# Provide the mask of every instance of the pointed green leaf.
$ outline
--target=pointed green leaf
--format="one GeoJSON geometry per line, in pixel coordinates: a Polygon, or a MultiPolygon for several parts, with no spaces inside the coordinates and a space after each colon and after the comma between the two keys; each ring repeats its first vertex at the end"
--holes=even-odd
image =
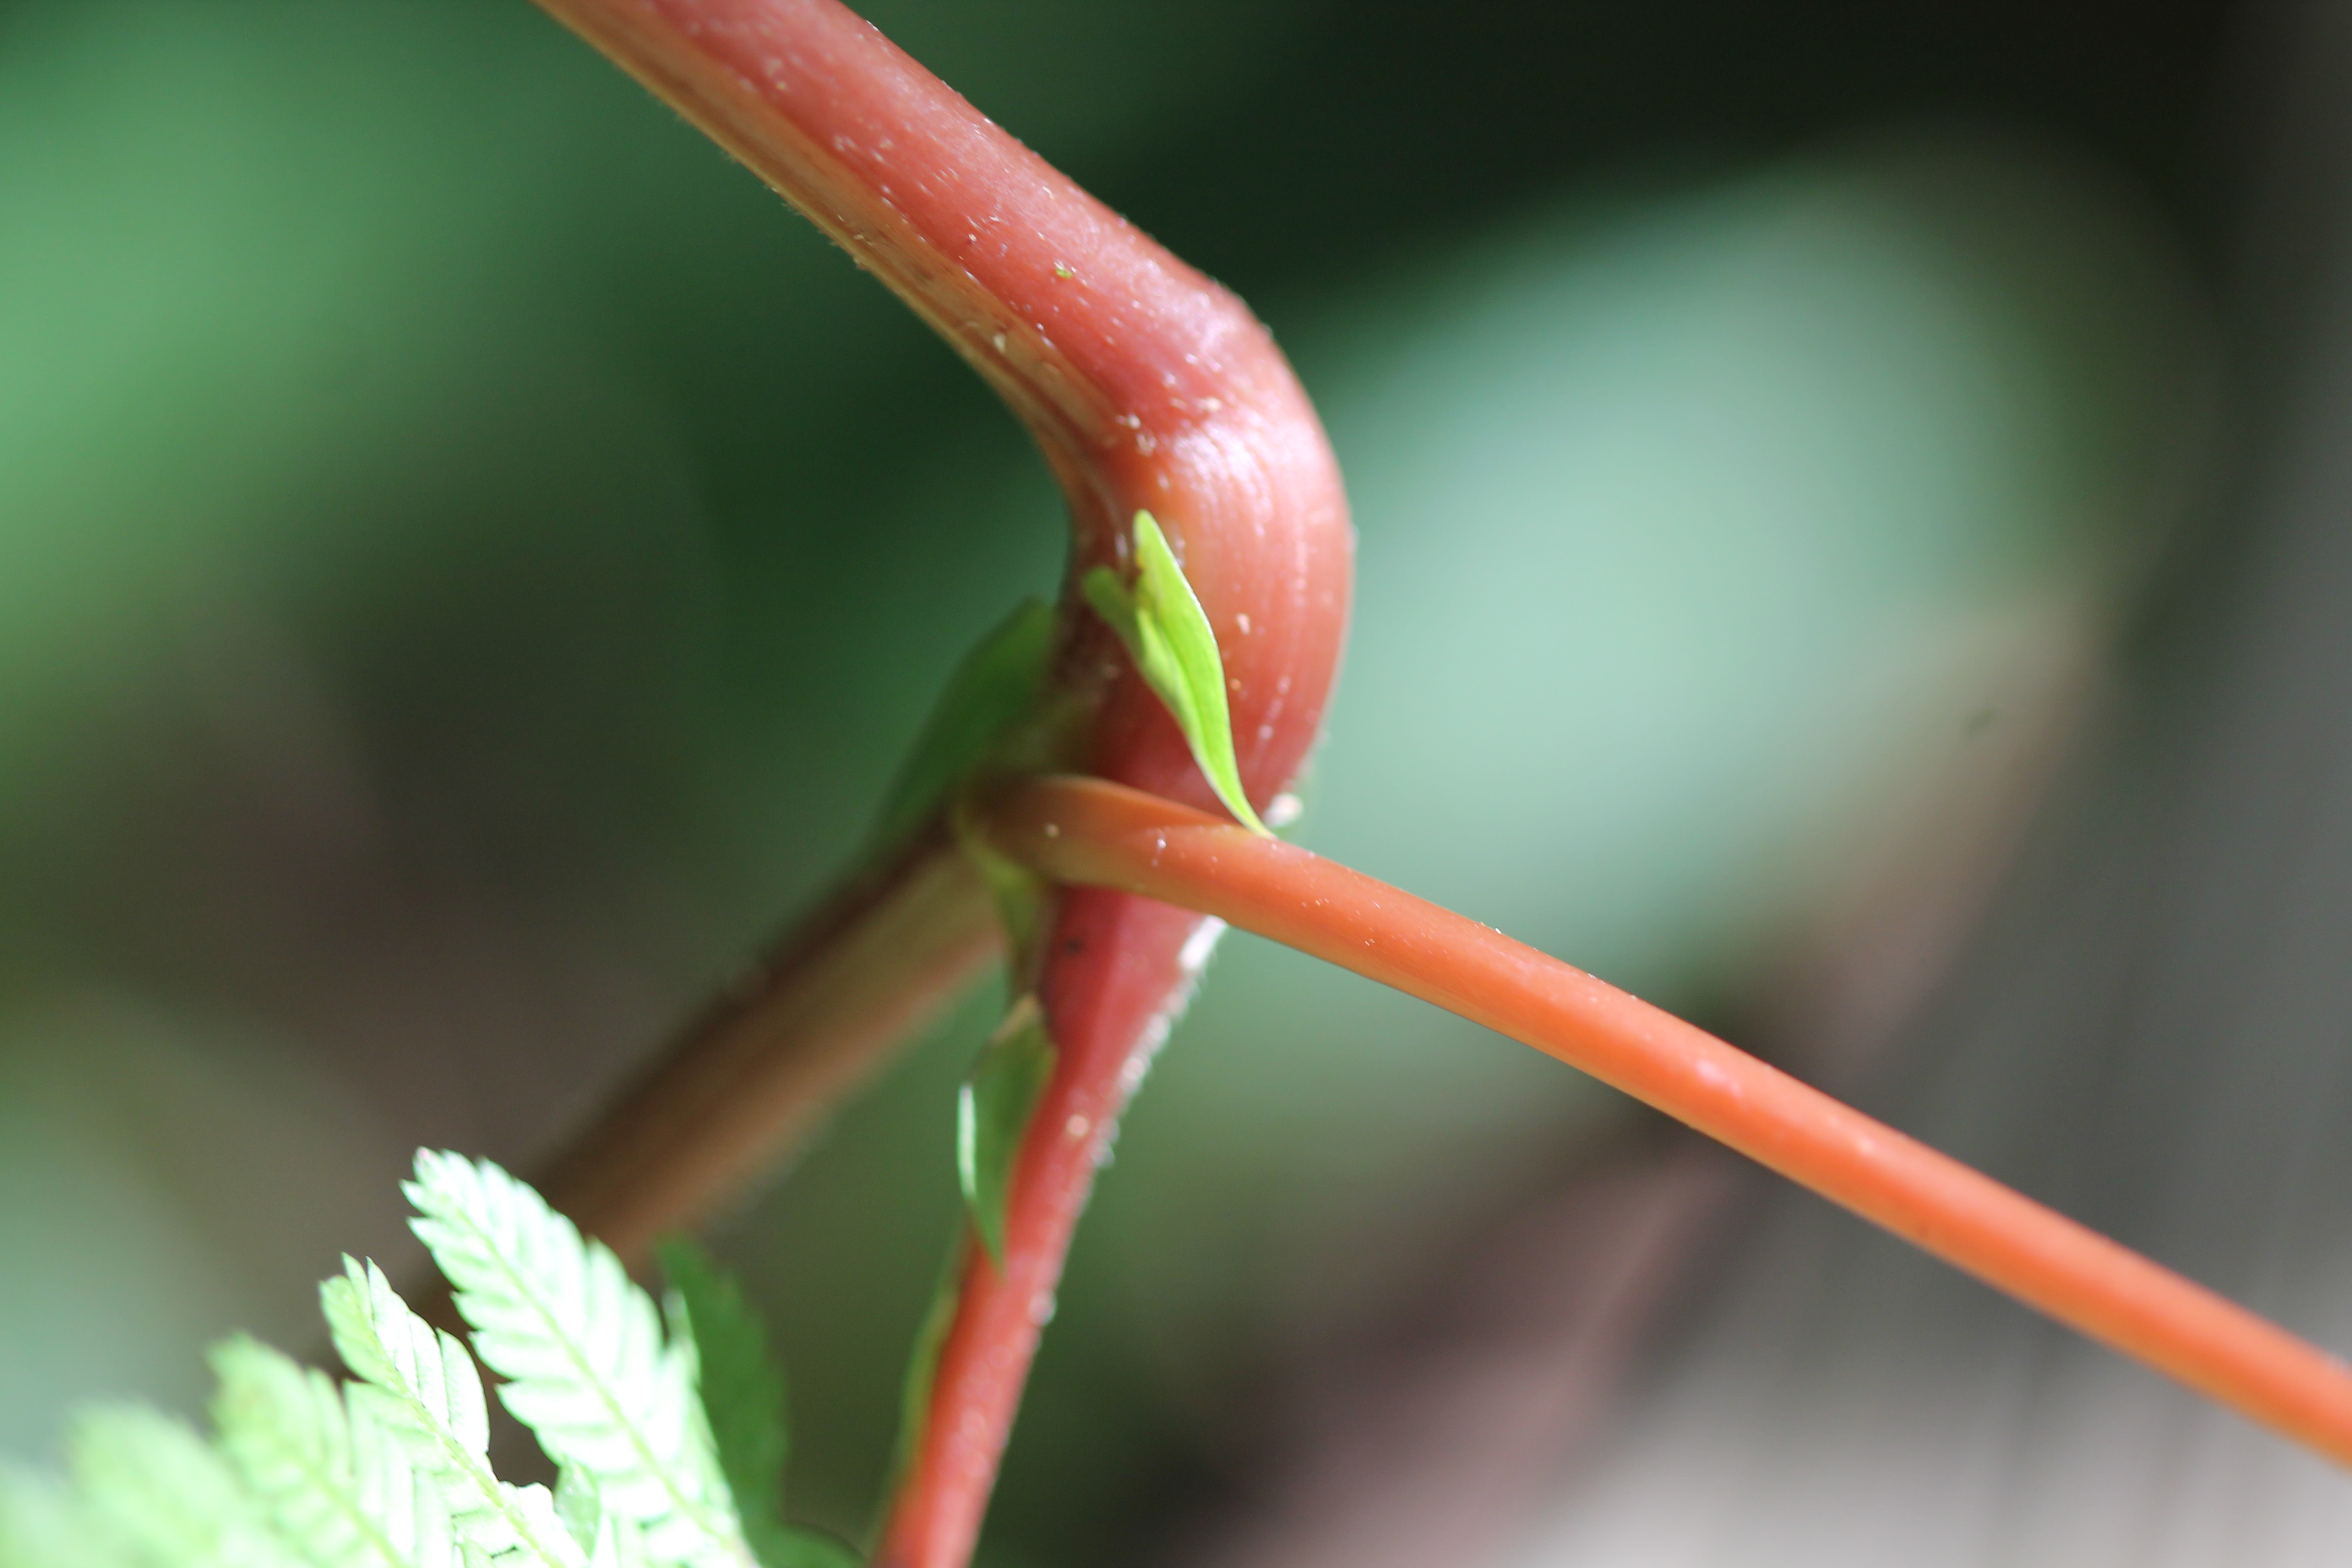
{"type": "Polygon", "coordinates": [[[366,1391],[376,1396],[372,1407],[383,1425],[407,1443],[410,1458],[420,1475],[437,1487],[459,1541],[486,1553],[537,1568],[579,1568],[586,1553],[557,1517],[553,1500],[543,1487],[511,1488],[494,1477],[488,1457],[489,1426],[480,1376],[469,1354],[454,1336],[433,1329],[405,1305],[378,1267],[344,1258],[345,1273],[320,1285],[322,1306],[338,1352],[366,1391]]]}
{"type": "Polygon", "coordinates": [[[1204,777],[1233,816],[1255,833],[1270,836],[1243,789],[1232,731],[1225,678],[1213,627],[1153,517],[1139,510],[1133,523],[1138,575],[1131,590],[1107,567],[1095,567],[1081,582],[1088,604],[1118,635],[1144,679],[1171,711],[1204,777]]]}
{"type": "Polygon", "coordinates": [[[976,1227],[992,1259],[1002,1268],[1004,1249],[1005,1211],[1013,1166],[1024,1130],[1052,1075],[1056,1057],[1038,999],[1032,993],[1017,1000],[982,1049],[959,1096],[958,1166],[962,1191],[976,1227]]]}
{"type": "Polygon", "coordinates": [[[606,1247],[588,1240],[529,1187],[488,1161],[478,1163],[450,1153],[419,1151],[415,1178],[404,1187],[420,1215],[411,1223],[455,1288],[455,1304],[474,1330],[475,1349],[487,1366],[507,1379],[499,1396],[559,1465],[572,1465],[595,1479],[604,1512],[637,1528],[654,1562],[739,1568],[751,1561],[695,1393],[692,1347],[664,1342],[659,1311],[606,1247]]]}
{"type": "Polygon", "coordinates": [[[876,849],[894,846],[916,829],[958,784],[983,760],[1007,730],[1035,710],[1044,683],[1055,623],[1053,609],[1040,599],[1027,599],[961,658],[926,719],[908,754],[888,789],[868,840],[876,849]]]}
{"type": "Polygon", "coordinates": [[[728,1482],[747,1539],[764,1568],[787,1568],[788,1545],[782,1510],[782,1486],[788,1454],[784,1374],[768,1349],[765,1325],[746,1301],[737,1282],[719,1268],[701,1247],[685,1237],[665,1241],[656,1253],[670,1290],[667,1305],[675,1336],[694,1345],[698,1391],[722,1474],[728,1482]]]}

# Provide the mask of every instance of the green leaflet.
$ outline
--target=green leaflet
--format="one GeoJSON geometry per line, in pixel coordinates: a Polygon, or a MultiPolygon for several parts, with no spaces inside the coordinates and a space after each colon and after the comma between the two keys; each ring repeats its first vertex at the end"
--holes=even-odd
{"type": "Polygon", "coordinates": [[[1213,628],[1157,523],[1148,511],[1138,511],[1133,523],[1138,574],[1132,590],[1108,567],[1097,566],[1087,573],[1081,586],[1088,604],[1118,635],[1140,673],[1175,719],[1202,773],[1232,815],[1253,832],[1271,837],[1243,789],[1232,733],[1224,672],[1213,628]]]}
{"type": "Polygon", "coordinates": [[[659,1310],[603,1244],[588,1241],[531,1189],[489,1162],[422,1150],[406,1191],[420,1215],[411,1223],[455,1288],[455,1305],[473,1328],[476,1352],[489,1368],[508,1380],[499,1395],[554,1459],[594,1479],[604,1511],[642,1531],[650,1560],[702,1568],[742,1568],[752,1561],[715,1453],[695,1384],[692,1346],[664,1340],[659,1310]]]}
{"type": "Polygon", "coordinates": [[[551,1507],[568,1532],[589,1550],[591,1568],[648,1568],[643,1532],[635,1525],[604,1509],[600,1489],[594,1478],[572,1465],[559,1466],[559,1479],[551,1507]]]}
{"type": "Polygon", "coordinates": [[[1042,1006],[1034,994],[1023,994],[988,1040],[960,1092],[958,1112],[958,1169],[963,1194],[976,1227],[993,1261],[1002,1268],[1004,1253],[1005,1210],[1013,1163],[1025,1129],[1053,1072],[1057,1054],[1046,1030],[1042,1006]]]}
{"type": "Polygon", "coordinates": [[[764,1568],[856,1568],[857,1557],[829,1536],[783,1521],[782,1485],[788,1453],[784,1374],[770,1352],[764,1325],[747,1303],[737,1283],[691,1241],[679,1237],[657,1248],[661,1268],[670,1287],[667,1305],[675,1338],[692,1347],[703,1413],[748,1541],[764,1568]]]}
{"type": "Polygon", "coordinates": [[[465,1561],[436,1486],[420,1482],[398,1438],[375,1419],[364,1401],[348,1401],[331,1379],[249,1339],[238,1336],[215,1347],[210,1357],[221,1383],[212,1408],[221,1449],[283,1537],[314,1568],[457,1568],[465,1561]]]}
{"type": "Polygon", "coordinates": [[[1055,624],[1053,609],[1038,598],[1025,600],[962,658],[934,704],[885,797],[868,840],[871,849],[890,848],[914,831],[958,784],[980,765],[1016,723],[1034,711],[1041,695],[1055,624]]]}
{"type": "Polygon", "coordinates": [[[900,1389],[899,1420],[890,1468],[881,1494],[886,1500],[895,1496],[916,1460],[926,1433],[940,1358],[955,1315],[969,1239],[961,1233],[945,1256],[924,1317],[919,1327],[900,1389]]]}
{"type": "Polygon", "coordinates": [[[405,1306],[379,1268],[344,1258],[345,1274],[320,1284],[321,1305],[336,1348],[362,1386],[354,1393],[405,1444],[418,1476],[437,1488],[460,1542],[509,1562],[516,1568],[580,1568],[593,1533],[575,1538],[556,1514],[552,1500],[543,1487],[511,1488],[494,1477],[488,1457],[489,1422],[479,1373],[465,1347],[451,1335],[435,1330],[405,1306]]]}
{"type": "Polygon", "coordinates": [[[222,1457],[184,1424],[145,1407],[110,1405],[84,1411],[74,1424],[68,1452],[79,1500],[95,1532],[123,1559],[145,1568],[296,1568],[299,1561],[280,1542],[262,1510],[222,1457]]]}
{"type": "Polygon", "coordinates": [[[674,1338],[694,1347],[698,1393],[721,1471],[731,1491],[746,1538],[764,1568],[785,1568],[793,1546],[782,1513],[782,1485],[788,1452],[784,1376],[767,1348],[765,1327],[750,1309],[735,1281],[721,1272],[698,1245],[679,1237],[663,1243],[656,1255],[670,1289],[666,1303],[674,1338]]]}
{"type": "Polygon", "coordinates": [[[560,1521],[575,1542],[589,1543],[598,1542],[605,1520],[594,1479],[573,1465],[559,1466],[558,1480],[552,1493],[552,1508],[560,1521]]]}

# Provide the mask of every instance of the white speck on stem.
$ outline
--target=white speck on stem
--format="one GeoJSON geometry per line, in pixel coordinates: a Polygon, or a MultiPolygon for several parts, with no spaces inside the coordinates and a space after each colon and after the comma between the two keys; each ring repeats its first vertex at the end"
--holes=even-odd
{"type": "Polygon", "coordinates": [[[1739,1087],[1736,1079],[1714,1060],[1703,1056],[1694,1063],[1694,1075],[1709,1089],[1738,1099],[1742,1097],[1739,1087]]]}
{"type": "Polygon", "coordinates": [[[1204,969],[1227,928],[1227,922],[1215,917],[1207,917],[1190,935],[1180,951],[1178,961],[1179,967],[1188,978],[1196,978],[1204,969]]]}

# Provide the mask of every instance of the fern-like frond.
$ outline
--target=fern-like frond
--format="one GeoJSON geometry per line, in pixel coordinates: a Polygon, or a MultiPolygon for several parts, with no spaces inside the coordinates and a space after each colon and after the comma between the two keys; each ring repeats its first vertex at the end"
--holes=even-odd
{"type": "Polygon", "coordinates": [[[557,1516],[552,1496],[542,1487],[512,1488],[495,1478],[488,1457],[489,1426],[480,1375],[469,1353],[454,1336],[434,1329],[405,1305],[378,1267],[345,1258],[345,1274],[321,1283],[321,1303],[336,1348],[362,1386],[351,1396],[355,1404],[366,1403],[386,1428],[407,1442],[409,1458],[421,1478],[438,1487],[458,1541],[520,1568],[580,1568],[593,1532],[577,1541],[557,1516]]]}
{"type": "Polygon", "coordinates": [[[594,1479],[603,1510],[639,1528],[651,1560],[698,1568],[742,1568],[752,1561],[701,1414],[688,1348],[665,1342],[654,1300],[632,1282],[610,1249],[588,1240],[529,1187],[489,1163],[424,1150],[406,1192],[420,1213],[412,1225],[451,1282],[482,1361],[508,1380],[499,1395],[556,1461],[594,1479]]]}
{"type": "Polygon", "coordinates": [[[465,1561],[436,1486],[420,1483],[399,1437],[376,1418],[367,1400],[350,1401],[330,1378],[251,1340],[238,1337],[215,1347],[211,1359],[221,1383],[213,1411],[222,1450],[283,1536],[312,1568],[460,1568],[465,1561]]]}
{"type": "Polygon", "coordinates": [[[140,1405],[110,1405],[85,1410],[74,1424],[68,1451],[82,1509],[112,1555],[147,1568],[298,1568],[299,1559],[281,1542],[262,1509],[228,1463],[185,1424],[140,1405]]]}

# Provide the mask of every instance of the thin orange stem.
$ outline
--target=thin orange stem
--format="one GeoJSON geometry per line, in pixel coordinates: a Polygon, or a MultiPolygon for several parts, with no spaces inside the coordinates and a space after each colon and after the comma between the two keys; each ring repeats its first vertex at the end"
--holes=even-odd
{"type": "Polygon", "coordinates": [[[987,831],[1000,848],[1061,883],[1119,889],[1209,914],[1426,1000],[1556,1057],[1635,1097],[2087,1335],[2339,1462],[2352,1466],[2352,1368],[2280,1327],[1657,1008],[1474,921],[1288,844],[1257,837],[1224,820],[1105,781],[1047,777],[1015,785],[991,810],[987,831]]]}

